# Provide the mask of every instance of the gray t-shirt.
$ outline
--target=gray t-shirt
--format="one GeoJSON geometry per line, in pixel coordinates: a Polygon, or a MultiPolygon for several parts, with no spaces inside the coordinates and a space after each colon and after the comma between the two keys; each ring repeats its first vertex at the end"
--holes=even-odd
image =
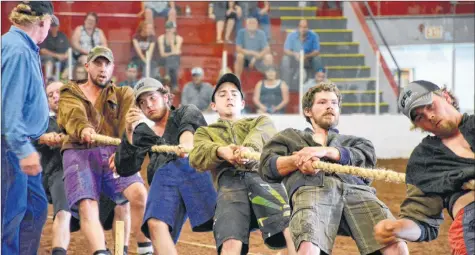
{"type": "Polygon", "coordinates": [[[238,45],[244,49],[249,50],[260,52],[261,51],[268,46],[267,38],[263,30],[257,29],[254,35],[252,35],[244,28],[240,29],[237,36],[236,43],[238,45]]]}
{"type": "Polygon", "coordinates": [[[192,83],[194,82],[190,82],[185,85],[182,95],[181,102],[182,105],[186,105],[191,104],[195,106],[202,111],[207,110],[211,102],[211,98],[213,90],[213,87],[208,83],[203,82],[198,86],[192,83]]]}

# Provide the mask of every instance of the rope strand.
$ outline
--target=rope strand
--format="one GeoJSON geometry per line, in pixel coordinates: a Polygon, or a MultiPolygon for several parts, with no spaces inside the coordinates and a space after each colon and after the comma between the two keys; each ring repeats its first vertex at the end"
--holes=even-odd
{"type": "MultiPolygon", "coordinates": [[[[406,174],[384,169],[369,169],[353,166],[345,166],[333,163],[318,161],[316,161],[312,164],[315,169],[330,173],[337,173],[348,174],[371,179],[395,183],[404,183],[406,174]]],[[[179,155],[183,153],[188,153],[192,150],[181,146],[159,145],[154,145],[151,150],[154,152],[168,152],[175,153],[179,155]]],[[[121,140],[117,138],[114,138],[98,134],[93,134],[92,139],[98,143],[108,145],[114,145],[116,146],[120,144],[121,140]]],[[[244,158],[246,158],[259,161],[261,154],[257,152],[247,152],[242,154],[244,158]]]]}

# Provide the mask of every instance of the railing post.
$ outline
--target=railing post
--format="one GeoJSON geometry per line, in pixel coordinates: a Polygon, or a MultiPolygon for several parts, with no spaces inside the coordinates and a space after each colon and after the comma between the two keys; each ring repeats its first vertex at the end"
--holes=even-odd
{"type": "Polygon", "coordinates": [[[302,104],[303,92],[304,73],[305,69],[304,68],[304,51],[302,50],[300,50],[299,55],[300,53],[299,62],[299,113],[302,114],[303,114],[302,104]]]}
{"type": "Polygon", "coordinates": [[[376,69],[375,91],[375,114],[378,115],[380,114],[380,95],[379,97],[380,91],[380,80],[379,75],[380,69],[380,50],[378,49],[376,53],[376,69]]]}
{"type": "Polygon", "coordinates": [[[73,63],[73,51],[71,47],[68,50],[68,79],[71,81],[73,78],[73,68],[74,70],[73,63]]]}

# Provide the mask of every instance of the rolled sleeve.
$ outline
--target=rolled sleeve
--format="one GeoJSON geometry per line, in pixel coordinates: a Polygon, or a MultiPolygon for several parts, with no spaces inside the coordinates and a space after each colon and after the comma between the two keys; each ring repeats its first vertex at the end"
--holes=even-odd
{"type": "Polygon", "coordinates": [[[189,131],[194,134],[197,129],[202,126],[207,126],[207,123],[203,115],[199,109],[194,105],[186,105],[182,107],[181,107],[178,112],[179,118],[179,122],[178,135],[180,136],[183,132],[188,131],[189,131]]]}

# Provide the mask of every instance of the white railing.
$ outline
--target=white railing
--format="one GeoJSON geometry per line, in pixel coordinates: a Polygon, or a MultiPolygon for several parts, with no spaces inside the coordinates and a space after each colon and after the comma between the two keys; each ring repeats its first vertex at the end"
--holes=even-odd
{"type": "Polygon", "coordinates": [[[223,50],[222,55],[221,71],[222,74],[225,74],[226,73],[227,65],[227,51],[225,50],[223,50]]]}
{"type": "Polygon", "coordinates": [[[375,91],[375,114],[378,115],[380,114],[380,80],[379,75],[381,63],[380,65],[380,53],[379,48],[376,52],[376,70],[375,91]]]}
{"type": "Polygon", "coordinates": [[[301,116],[303,111],[302,106],[302,101],[304,93],[303,89],[305,69],[304,66],[304,51],[302,50],[298,53],[300,54],[299,61],[299,112],[301,116]]]}
{"type": "MultiPolygon", "coordinates": [[[[145,58],[146,58],[145,66],[146,64],[145,73],[145,77],[150,77],[151,71],[151,65],[152,51],[151,53],[148,49],[146,52],[145,58]]],[[[153,76],[152,78],[154,78],[153,76]]]]}
{"type": "Polygon", "coordinates": [[[70,47],[68,50],[68,79],[71,80],[73,79],[73,68],[74,70],[73,63],[73,49],[70,47]]]}

